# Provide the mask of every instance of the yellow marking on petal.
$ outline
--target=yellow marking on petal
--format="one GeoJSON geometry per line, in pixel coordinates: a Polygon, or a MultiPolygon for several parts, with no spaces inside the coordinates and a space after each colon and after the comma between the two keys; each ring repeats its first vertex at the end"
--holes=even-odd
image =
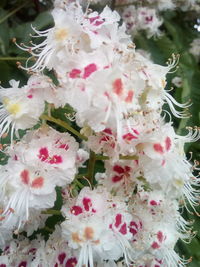
{"type": "Polygon", "coordinates": [[[72,240],[77,243],[79,243],[83,241],[82,238],[81,240],[77,232],[73,232],[75,233],[72,233],[72,240]]]}
{"type": "Polygon", "coordinates": [[[94,236],[94,232],[93,228],[89,227],[86,227],[84,232],[84,236],[86,240],[92,240],[94,236]]]}
{"type": "Polygon", "coordinates": [[[16,115],[21,111],[21,107],[20,104],[16,103],[12,103],[14,104],[10,104],[6,107],[8,111],[8,112],[14,115],[16,115]]]}
{"type": "Polygon", "coordinates": [[[167,83],[166,82],[163,78],[162,80],[162,84],[163,88],[165,87],[167,83]]]}
{"type": "Polygon", "coordinates": [[[3,100],[3,103],[5,107],[10,114],[17,115],[21,110],[21,105],[18,103],[12,103],[9,98],[5,97],[3,100]]]}
{"type": "Polygon", "coordinates": [[[181,187],[185,186],[184,185],[184,184],[183,180],[179,179],[176,179],[174,182],[176,186],[181,187]]]}
{"type": "Polygon", "coordinates": [[[5,106],[9,104],[10,102],[9,98],[6,97],[3,99],[3,103],[5,106]]]}
{"type": "Polygon", "coordinates": [[[69,31],[65,28],[59,28],[61,29],[57,29],[55,32],[55,37],[57,41],[64,41],[67,37],[69,35],[69,31]]]}

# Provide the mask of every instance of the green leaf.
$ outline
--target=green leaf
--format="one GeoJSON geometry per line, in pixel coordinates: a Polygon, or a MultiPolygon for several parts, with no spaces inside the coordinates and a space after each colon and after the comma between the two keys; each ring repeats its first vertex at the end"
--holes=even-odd
{"type": "MultiPolygon", "coordinates": [[[[4,22],[0,24],[0,52],[2,55],[6,55],[8,49],[9,43],[9,29],[8,24],[6,19],[4,22]]],[[[6,16],[7,12],[1,8],[0,9],[0,17],[2,17],[6,16]]]]}
{"type": "Polygon", "coordinates": [[[44,12],[40,13],[32,24],[36,29],[37,27],[37,30],[42,30],[48,28],[54,24],[53,22],[53,18],[50,13],[46,11],[47,12],[44,12]]]}

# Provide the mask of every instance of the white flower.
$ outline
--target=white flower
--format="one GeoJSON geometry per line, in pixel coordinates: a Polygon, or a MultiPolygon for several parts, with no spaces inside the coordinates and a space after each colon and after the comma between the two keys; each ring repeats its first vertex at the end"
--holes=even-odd
{"type": "Polygon", "coordinates": [[[68,208],[63,207],[63,213],[65,214],[66,220],[61,225],[63,234],[66,238],[72,248],[79,251],[79,257],[77,267],[81,267],[83,264],[93,266],[95,261],[113,260],[117,260],[124,254],[127,264],[131,259],[130,253],[131,247],[129,241],[133,237],[129,229],[129,224],[131,223],[132,217],[127,211],[126,205],[116,198],[114,198],[104,189],[100,187],[93,191],[87,188],[82,189],[75,203],[71,204],[68,208]]]}
{"type": "Polygon", "coordinates": [[[40,116],[44,110],[44,99],[38,95],[38,91],[33,88],[28,84],[19,89],[19,82],[12,80],[10,82],[11,87],[5,89],[1,87],[0,94],[0,99],[2,103],[0,107],[0,136],[9,131],[11,125],[11,138],[15,131],[21,129],[25,129],[33,127],[38,121],[40,116]]]}
{"type": "Polygon", "coordinates": [[[136,182],[136,177],[140,176],[139,172],[138,171],[138,164],[137,160],[123,160],[112,163],[112,165],[108,160],[105,164],[105,168],[106,170],[105,174],[98,174],[94,177],[98,178],[98,184],[103,184],[107,189],[108,187],[109,191],[115,194],[120,195],[125,198],[128,196],[132,195],[137,181],[136,182]]]}
{"type": "Polygon", "coordinates": [[[131,6],[126,8],[123,12],[122,16],[126,24],[126,25],[128,32],[133,33],[133,35],[136,35],[138,31],[143,30],[147,31],[147,37],[150,38],[155,35],[159,36],[161,34],[159,28],[162,24],[163,22],[161,18],[159,18],[156,12],[156,9],[154,9],[147,7],[141,7],[137,8],[133,6],[131,6]]]}
{"type": "Polygon", "coordinates": [[[28,221],[26,221],[26,222],[20,230],[19,228],[19,232],[21,232],[25,231],[27,233],[27,237],[31,236],[32,235],[34,231],[36,231],[45,227],[45,224],[48,217],[50,217],[50,215],[48,214],[41,214],[41,211],[37,210],[33,209],[35,210],[31,210],[28,221]]]}
{"type": "Polygon", "coordinates": [[[188,234],[187,226],[183,226],[183,229],[179,228],[179,221],[184,221],[180,215],[178,211],[178,202],[169,200],[167,196],[161,191],[155,191],[149,192],[139,191],[138,195],[133,198],[133,205],[128,206],[132,211],[133,216],[137,218],[140,223],[135,222],[133,232],[135,239],[133,246],[133,250],[135,250],[135,266],[143,266],[142,264],[149,266],[148,264],[157,262],[158,266],[179,266],[183,266],[184,261],[175,253],[174,248],[178,238],[187,238],[188,234]]]}
{"type": "Polygon", "coordinates": [[[34,209],[39,210],[49,208],[53,206],[56,199],[55,187],[57,183],[57,177],[53,177],[50,173],[48,173],[44,170],[33,167],[28,166],[23,164],[18,161],[9,160],[9,161],[1,175],[0,182],[1,188],[1,192],[6,200],[4,204],[4,210],[2,214],[4,216],[3,221],[3,225],[9,229],[16,227],[20,228],[29,218],[29,213],[34,212],[34,209]]]}
{"type": "Polygon", "coordinates": [[[115,11],[111,11],[110,7],[105,7],[102,13],[93,12],[85,15],[81,7],[78,3],[71,3],[63,9],[55,8],[52,12],[55,24],[54,27],[44,31],[40,31],[34,30],[37,35],[46,39],[40,44],[35,44],[31,47],[26,47],[28,46],[21,47],[23,50],[31,52],[32,55],[38,59],[36,63],[28,69],[35,71],[36,70],[42,70],[46,67],[49,69],[56,68],[58,62],[65,61],[64,58],[69,58],[80,51],[91,52],[104,44],[117,44],[130,42],[129,36],[125,35],[125,28],[123,25],[119,27],[120,15],[115,11]]]}
{"type": "Polygon", "coordinates": [[[194,56],[198,61],[200,58],[200,38],[195,38],[197,39],[194,39],[190,45],[189,53],[190,52],[193,56],[194,54],[194,56]]]}
{"type": "Polygon", "coordinates": [[[65,185],[71,183],[74,178],[76,170],[76,160],[78,148],[78,144],[75,140],[70,134],[66,133],[61,133],[51,128],[45,126],[35,131],[30,131],[23,137],[21,141],[12,146],[8,151],[9,155],[17,162],[22,162],[27,165],[35,167],[40,170],[44,169],[47,174],[52,176],[57,177],[57,185],[65,185]]]}

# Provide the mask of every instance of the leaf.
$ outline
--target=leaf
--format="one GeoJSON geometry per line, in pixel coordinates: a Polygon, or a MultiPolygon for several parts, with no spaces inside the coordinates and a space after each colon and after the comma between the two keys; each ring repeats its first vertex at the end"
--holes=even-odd
{"type": "Polygon", "coordinates": [[[32,25],[38,29],[36,30],[42,30],[53,26],[53,18],[50,13],[46,11],[47,12],[43,12],[39,14],[35,20],[32,25]]]}
{"type": "MultiPolygon", "coordinates": [[[[8,49],[9,43],[9,34],[8,36],[9,29],[8,25],[7,20],[5,21],[4,22],[0,24],[0,52],[2,55],[6,55],[8,49]]],[[[1,8],[0,9],[0,18],[5,16],[7,13],[6,11],[1,8]]]]}

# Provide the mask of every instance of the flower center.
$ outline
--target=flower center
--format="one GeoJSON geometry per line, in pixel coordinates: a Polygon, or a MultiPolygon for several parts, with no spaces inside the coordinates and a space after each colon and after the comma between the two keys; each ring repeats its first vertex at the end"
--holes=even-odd
{"type": "Polygon", "coordinates": [[[5,98],[3,101],[3,103],[8,112],[13,115],[17,115],[21,110],[21,107],[19,103],[13,103],[8,99],[10,98],[5,98]]]}
{"type": "Polygon", "coordinates": [[[67,37],[69,35],[69,31],[65,28],[59,28],[61,29],[57,29],[55,32],[55,39],[58,41],[64,41],[67,37]]]}

